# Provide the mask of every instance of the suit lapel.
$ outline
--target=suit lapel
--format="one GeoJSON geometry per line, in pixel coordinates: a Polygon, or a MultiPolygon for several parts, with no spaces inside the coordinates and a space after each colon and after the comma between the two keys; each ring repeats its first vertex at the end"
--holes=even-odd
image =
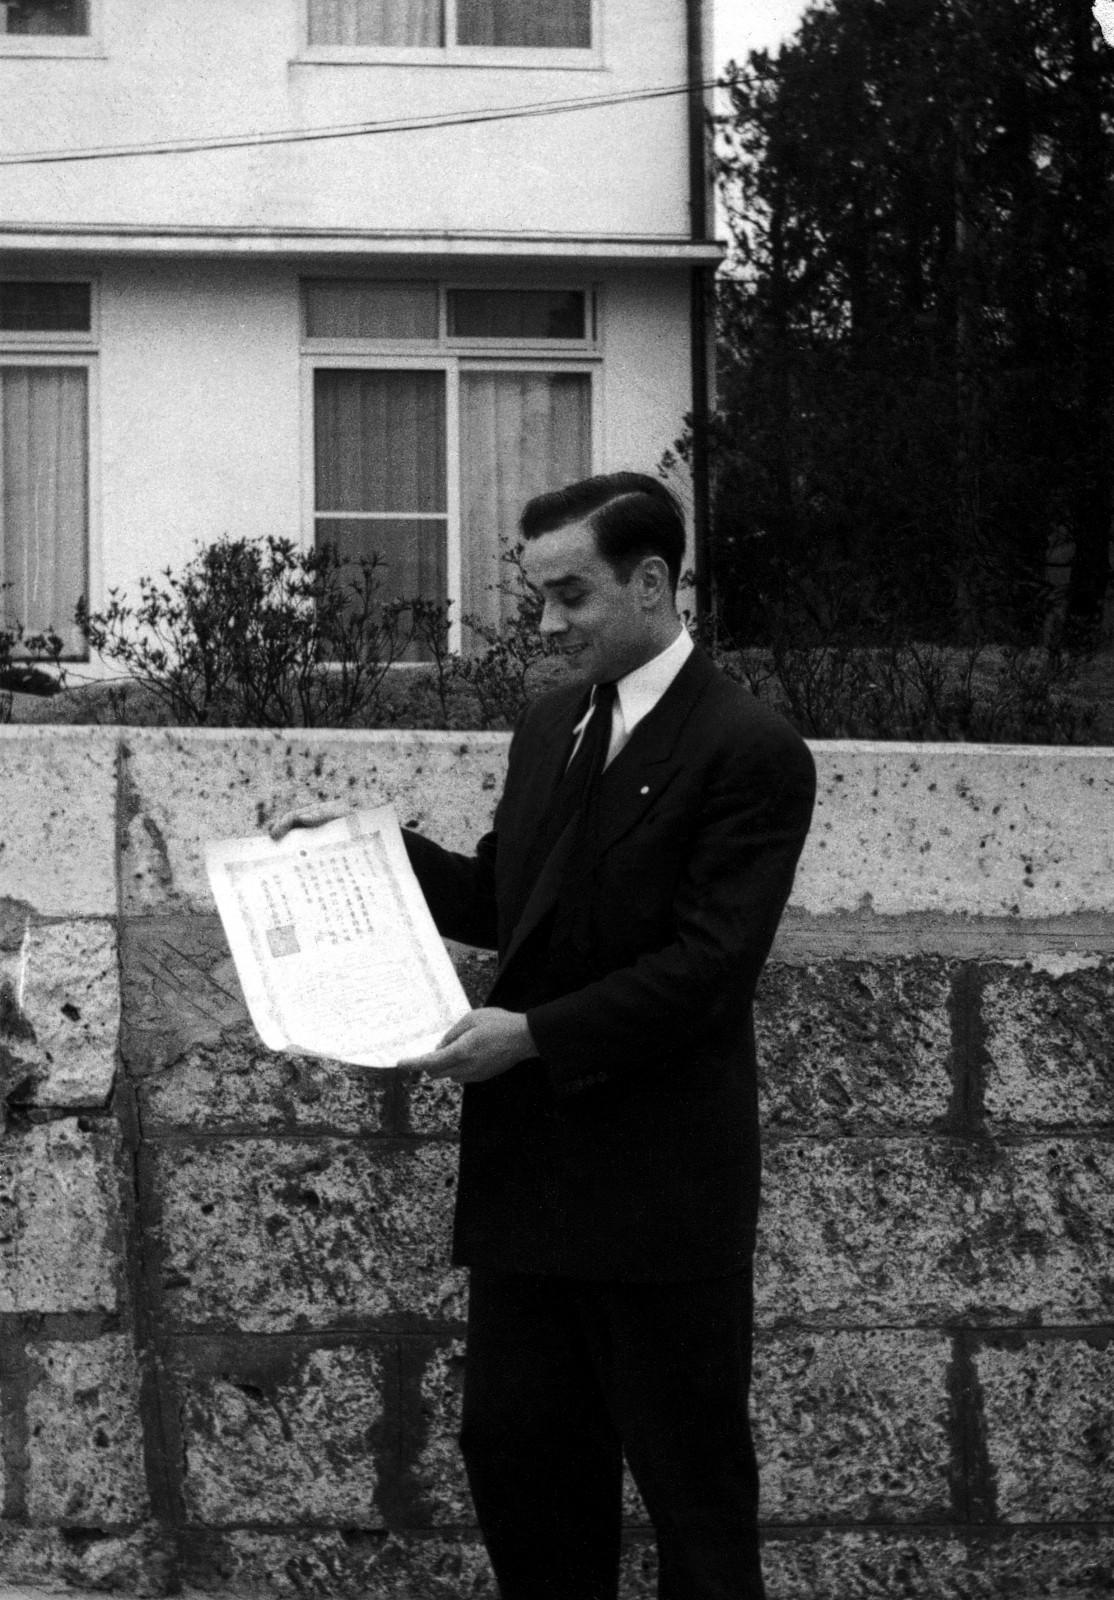
{"type": "Polygon", "coordinates": [[[604,772],[600,791],[598,826],[594,850],[584,866],[586,871],[639,822],[673,780],[679,769],[677,746],[692,711],[716,670],[702,652],[695,649],[658,703],[636,727],[630,739],[604,772]]]}
{"type": "MultiPolygon", "coordinates": [[[[587,874],[602,854],[633,828],[674,779],[679,765],[674,752],[685,724],[716,669],[698,648],[692,653],[657,705],[636,727],[630,739],[604,772],[599,799],[599,825],[595,847],[587,858],[573,863],[568,857],[572,828],[567,828],[550,853],[528,895],[499,968],[497,983],[531,934],[554,905],[559,891],[587,874]]],[[[579,710],[579,702],[557,722],[565,737],[554,731],[547,740],[547,752],[539,761],[532,826],[539,826],[563,760],[579,710]]]]}

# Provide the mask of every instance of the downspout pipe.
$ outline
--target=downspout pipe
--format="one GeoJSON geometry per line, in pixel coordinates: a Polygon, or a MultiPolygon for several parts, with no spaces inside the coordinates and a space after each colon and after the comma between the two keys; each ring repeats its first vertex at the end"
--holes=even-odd
{"type": "MultiPolygon", "coordinates": [[[[711,497],[708,440],[710,418],[708,345],[711,326],[714,268],[693,265],[690,276],[690,335],[692,447],[691,464],[693,503],[693,542],[696,613],[699,621],[710,618],[712,609],[710,550],[711,497]]],[[[706,141],[706,111],[704,89],[706,46],[706,0],[686,0],[688,104],[688,154],[690,239],[702,243],[709,239],[710,212],[706,141]]]]}

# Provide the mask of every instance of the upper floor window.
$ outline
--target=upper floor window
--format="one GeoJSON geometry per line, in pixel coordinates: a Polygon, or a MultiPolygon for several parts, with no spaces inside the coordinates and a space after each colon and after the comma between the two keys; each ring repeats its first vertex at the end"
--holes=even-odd
{"type": "Polygon", "coordinates": [[[88,56],[97,54],[101,0],[0,0],[0,55],[17,56],[88,56]]]}
{"type": "Polygon", "coordinates": [[[593,46],[593,0],[307,0],[307,42],[311,51],[339,49],[390,50],[560,52],[589,52],[593,46]]]}
{"type": "Polygon", "coordinates": [[[27,36],[83,36],[88,34],[90,23],[88,0],[0,0],[0,35],[27,36]]]}

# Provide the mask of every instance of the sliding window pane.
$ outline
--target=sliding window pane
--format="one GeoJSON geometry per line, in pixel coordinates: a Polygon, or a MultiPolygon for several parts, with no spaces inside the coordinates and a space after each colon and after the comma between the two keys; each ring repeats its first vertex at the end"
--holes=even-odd
{"type": "Polygon", "coordinates": [[[462,573],[462,615],[477,617],[496,627],[514,611],[514,601],[498,591],[508,572],[499,554],[517,540],[517,519],[527,499],[578,480],[591,472],[591,389],[588,374],[465,371],[461,376],[462,573]]]}
{"type": "Polygon", "coordinates": [[[441,46],[444,41],[442,0],[309,0],[308,19],[308,40],[310,45],[385,46],[402,47],[441,46]]]}
{"type": "Polygon", "coordinates": [[[326,339],[356,338],[363,339],[436,339],[439,333],[437,288],[435,284],[376,282],[353,280],[308,280],[304,286],[307,337],[326,339]]]}
{"type": "Polygon", "coordinates": [[[591,0],[457,0],[458,44],[529,48],[589,48],[591,44],[591,0]]]}
{"type": "Polygon", "coordinates": [[[315,430],[316,508],[320,513],[351,512],[438,513],[446,510],[445,377],[441,371],[319,369],[315,374],[315,430]]]}
{"type": "MultiPolygon", "coordinates": [[[[335,546],[345,560],[380,557],[379,595],[383,600],[419,598],[444,605],[447,595],[447,496],[445,374],[440,371],[319,369],[315,374],[316,542],[335,546]]],[[[423,651],[412,647],[405,659],[423,659],[423,651]]]]}
{"type": "MultiPolygon", "coordinates": [[[[445,606],[447,599],[447,525],[445,519],[361,518],[332,519],[322,516],[316,520],[315,541],[318,548],[331,545],[347,568],[350,562],[350,581],[357,581],[360,589],[352,591],[353,608],[362,603],[363,583],[359,562],[375,561],[373,604],[420,599],[445,606]]],[[[431,653],[418,639],[401,652],[399,659],[410,661],[431,660],[431,653]]],[[[404,636],[410,629],[410,617],[407,611],[400,620],[404,636]]]]}
{"type": "Polygon", "coordinates": [[[450,336],[464,338],[531,340],[567,339],[583,341],[586,336],[586,296],[583,291],[454,289],[448,292],[448,326],[450,336]]]}
{"type": "Polygon", "coordinates": [[[36,333],[53,332],[89,332],[91,328],[91,284],[76,282],[0,281],[0,331],[36,333]]]}

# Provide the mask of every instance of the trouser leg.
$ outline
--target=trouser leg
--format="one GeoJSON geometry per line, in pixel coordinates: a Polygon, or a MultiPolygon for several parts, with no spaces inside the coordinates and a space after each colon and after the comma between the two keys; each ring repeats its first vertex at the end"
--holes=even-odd
{"type": "Polygon", "coordinates": [[[461,1444],[477,1515],[503,1600],[615,1600],[618,1586],[622,1457],[618,1437],[609,1419],[585,1339],[576,1286],[559,1280],[473,1271],[471,1279],[461,1444]]]}
{"type": "Polygon", "coordinates": [[[607,1286],[597,1297],[608,1325],[601,1377],[631,1470],[654,1525],[659,1550],[659,1600],[764,1600],[757,1529],[758,1477],[748,1413],[752,1336],[752,1297],[749,1272],[719,1279],[676,1284],[607,1286]]]}

